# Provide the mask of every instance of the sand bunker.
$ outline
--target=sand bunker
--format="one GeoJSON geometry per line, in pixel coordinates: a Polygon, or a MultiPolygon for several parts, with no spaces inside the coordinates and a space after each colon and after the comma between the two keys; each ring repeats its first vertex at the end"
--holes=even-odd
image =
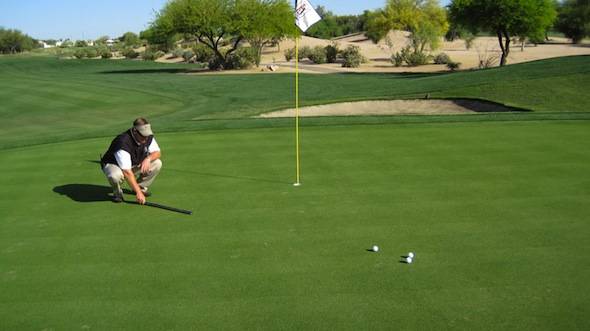
{"type": "MultiPolygon", "coordinates": [[[[341,103],[300,108],[300,117],[327,116],[392,115],[442,115],[465,114],[472,114],[484,112],[507,112],[515,110],[498,104],[473,100],[417,100],[366,101],[341,103]]],[[[295,109],[287,109],[263,114],[257,117],[266,118],[295,117],[295,109]]]]}

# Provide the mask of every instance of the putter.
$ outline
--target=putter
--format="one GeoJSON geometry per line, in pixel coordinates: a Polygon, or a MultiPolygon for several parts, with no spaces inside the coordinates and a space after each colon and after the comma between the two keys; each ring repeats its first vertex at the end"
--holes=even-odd
{"type": "Polygon", "coordinates": [[[189,215],[192,215],[192,211],[182,209],[168,206],[163,205],[146,201],[145,204],[147,206],[158,208],[171,211],[189,215]]]}
{"type": "MultiPolygon", "coordinates": [[[[154,203],[146,201],[144,205],[147,206],[166,210],[180,213],[188,215],[192,215],[192,211],[163,205],[162,204],[154,203]]],[[[126,203],[139,205],[139,203],[135,201],[130,201],[124,200],[125,202],[126,203]]]]}
{"type": "MultiPolygon", "coordinates": [[[[192,215],[192,211],[182,209],[163,205],[146,201],[144,205],[152,207],[166,210],[180,213],[188,215],[192,215]]],[[[130,201],[124,200],[124,202],[132,204],[140,204],[134,201],[130,201]]],[[[100,154],[99,161],[102,160],[102,154],[100,154]]],[[[101,165],[101,170],[102,168],[102,163],[101,165]]]]}

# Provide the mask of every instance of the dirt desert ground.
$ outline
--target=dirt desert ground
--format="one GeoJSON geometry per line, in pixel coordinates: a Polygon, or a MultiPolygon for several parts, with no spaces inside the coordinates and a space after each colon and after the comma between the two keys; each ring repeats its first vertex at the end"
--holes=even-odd
{"type": "MultiPolygon", "coordinates": [[[[415,67],[402,66],[396,68],[390,61],[392,55],[409,44],[408,33],[401,31],[391,31],[385,40],[375,44],[361,33],[330,40],[319,39],[303,36],[300,41],[300,47],[326,46],[336,44],[341,50],[351,45],[358,46],[368,61],[359,68],[343,68],[340,63],[328,64],[315,64],[306,59],[301,61],[299,69],[300,73],[338,73],[347,72],[366,73],[433,72],[447,71],[446,66],[433,64],[415,67]]],[[[508,59],[508,64],[512,64],[565,56],[584,55],[590,55],[590,42],[586,42],[579,45],[572,45],[567,38],[551,37],[548,43],[539,45],[527,44],[522,48],[519,42],[512,43],[511,52],[508,59]]],[[[500,50],[497,39],[493,37],[477,37],[468,50],[464,40],[444,41],[439,49],[429,52],[433,55],[443,52],[449,55],[453,61],[461,63],[460,70],[467,70],[477,68],[481,60],[492,57],[499,59],[500,50]]],[[[291,39],[283,40],[277,47],[266,47],[263,52],[262,63],[260,67],[247,70],[219,72],[223,74],[269,72],[268,67],[274,64],[276,72],[295,72],[295,61],[285,61],[284,51],[295,46],[295,41],[291,39]]],[[[183,61],[179,58],[173,59],[168,55],[157,61],[170,63],[183,61]]]]}
{"type": "MultiPolygon", "coordinates": [[[[368,63],[363,64],[360,68],[343,68],[339,63],[317,65],[308,60],[301,61],[300,66],[301,72],[312,73],[367,72],[435,72],[448,70],[445,65],[428,65],[416,67],[394,67],[390,60],[391,55],[399,51],[409,43],[407,32],[394,31],[389,34],[387,38],[376,45],[362,34],[357,34],[334,40],[326,40],[307,37],[303,37],[300,42],[300,47],[308,46],[312,47],[336,44],[342,49],[352,45],[359,46],[363,55],[368,59],[368,63]]],[[[578,55],[590,55],[590,44],[573,45],[565,38],[552,37],[549,43],[537,45],[528,44],[522,49],[520,43],[513,43],[507,63],[512,64],[532,61],[549,58],[578,55]]],[[[493,37],[480,37],[475,39],[471,48],[467,49],[464,40],[456,40],[452,42],[443,42],[440,48],[429,53],[433,55],[443,52],[449,55],[453,61],[461,63],[461,69],[472,69],[478,67],[481,59],[495,56],[499,58],[500,50],[497,38],[493,37]]],[[[281,43],[280,47],[268,48],[264,52],[262,62],[266,65],[274,64],[280,67],[280,71],[290,72],[294,70],[295,62],[286,62],[283,54],[284,50],[294,47],[294,40],[286,40],[281,43]]]]}

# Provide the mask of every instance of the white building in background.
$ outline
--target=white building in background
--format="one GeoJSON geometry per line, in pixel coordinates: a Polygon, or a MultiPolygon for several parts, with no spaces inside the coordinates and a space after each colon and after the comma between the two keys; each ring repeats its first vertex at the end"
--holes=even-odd
{"type": "Polygon", "coordinates": [[[50,45],[45,42],[46,41],[40,40],[39,42],[40,46],[41,44],[44,49],[53,48],[57,46],[57,44],[55,45],[50,45]]]}

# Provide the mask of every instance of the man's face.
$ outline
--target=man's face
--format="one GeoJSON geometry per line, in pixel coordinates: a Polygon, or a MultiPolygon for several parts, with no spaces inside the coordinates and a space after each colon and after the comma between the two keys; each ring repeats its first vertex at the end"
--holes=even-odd
{"type": "Polygon", "coordinates": [[[137,141],[141,144],[145,144],[147,142],[148,138],[143,136],[138,132],[135,130],[133,130],[134,132],[135,137],[137,141]]]}

